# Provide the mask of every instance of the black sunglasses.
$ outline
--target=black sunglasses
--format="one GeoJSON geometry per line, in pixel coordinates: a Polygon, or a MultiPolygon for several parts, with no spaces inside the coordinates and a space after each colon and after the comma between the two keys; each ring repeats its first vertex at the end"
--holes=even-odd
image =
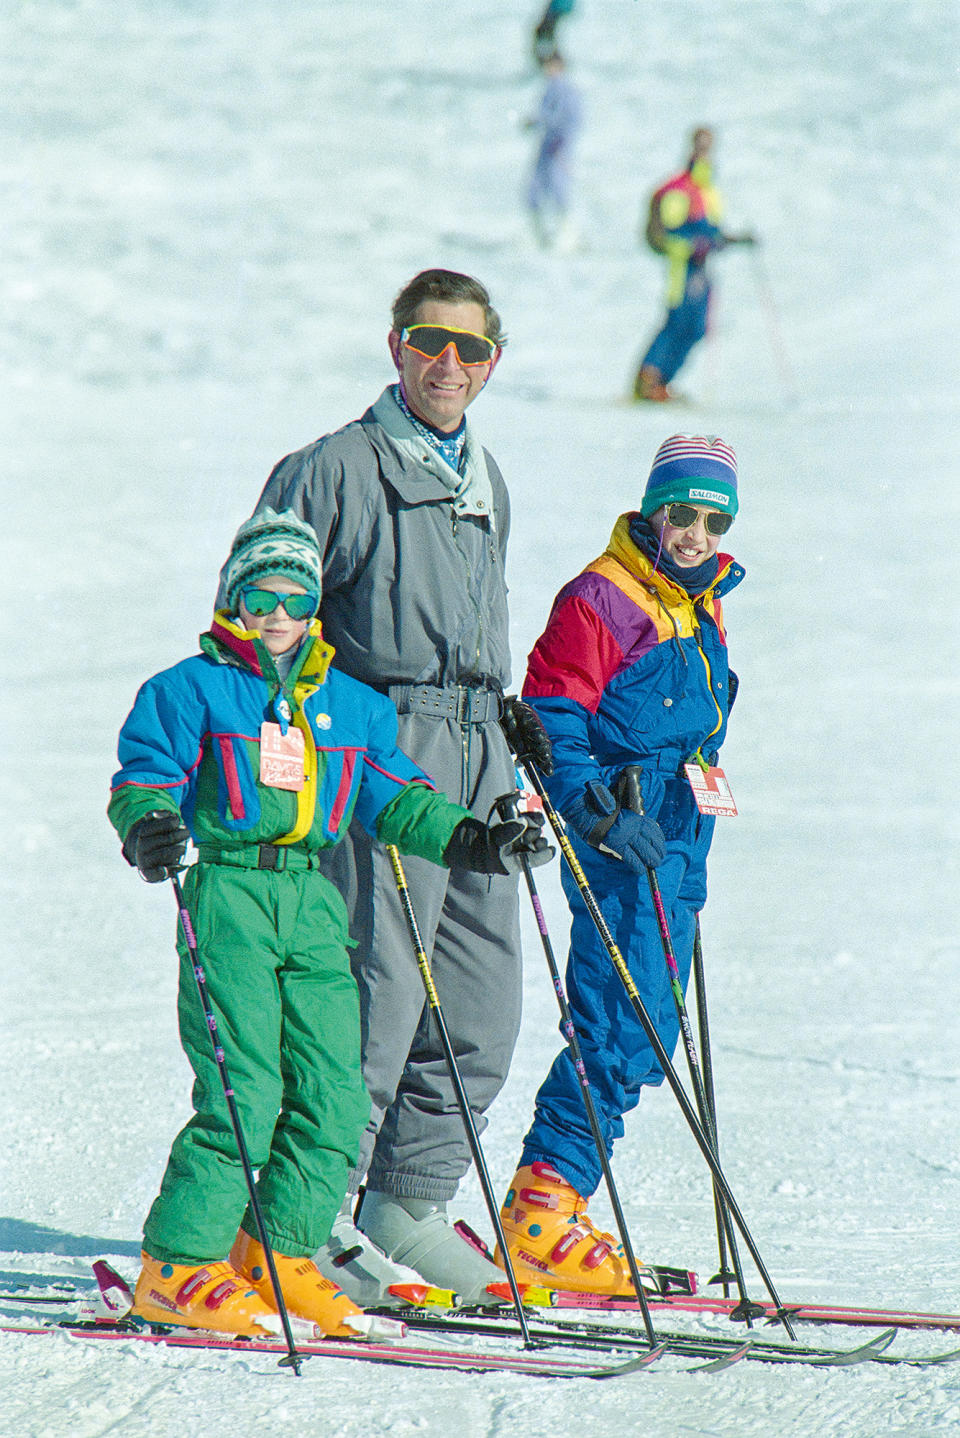
{"type": "Polygon", "coordinates": [[[714,511],[704,512],[692,505],[680,502],[673,502],[666,506],[666,521],[675,529],[682,530],[690,528],[695,522],[702,512],[707,533],[716,536],[721,536],[729,530],[733,522],[733,515],[714,511]]]}

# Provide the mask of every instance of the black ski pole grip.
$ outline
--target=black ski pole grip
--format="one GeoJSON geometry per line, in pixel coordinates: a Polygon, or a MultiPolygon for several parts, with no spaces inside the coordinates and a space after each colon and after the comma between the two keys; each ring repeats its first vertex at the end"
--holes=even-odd
{"type": "Polygon", "coordinates": [[[515,790],[500,797],[495,802],[495,808],[500,819],[505,822],[520,817],[519,798],[519,791],[515,790]]]}
{"type": "Polygon", "coordinates": [[[642,771],[642,765],[630,765],[623,768],[618,786],[622,806],[641,815],[645,814],[640,778],[642,771]]]}

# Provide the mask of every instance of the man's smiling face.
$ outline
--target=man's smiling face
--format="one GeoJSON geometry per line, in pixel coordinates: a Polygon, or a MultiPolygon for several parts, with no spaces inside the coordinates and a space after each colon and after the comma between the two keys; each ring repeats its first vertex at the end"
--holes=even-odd
{"type": "MultiPolygon", "coordinates": [[[[402,342],[397,331],[391,331],[389,338],[390,349],[399,373],[405,398],[413,413],[430,425],[449,434],[459,426],[465,410],[482,390],[498,358],[496,353],[489,363],[466,366],[461,365],[456,349],[451,345],[434,359],[421,355],[402,342]]],[[[428,300],[418,306],[414,323],[420,325],[427,324],[484,334],[485,314],[482,306],[475,302],[428,300]]]]}

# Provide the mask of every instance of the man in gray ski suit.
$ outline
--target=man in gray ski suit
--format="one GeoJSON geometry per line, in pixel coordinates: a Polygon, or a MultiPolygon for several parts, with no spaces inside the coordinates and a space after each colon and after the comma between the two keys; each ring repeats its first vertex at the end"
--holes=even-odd
{"type": "MultiPolygon", "coordinates": [[[[323,555],[322,619],[325,638],[336,648],[335,666],[389,695],[399,712],[399,746],[424,768],[442,790],[486,821],[494,800],[516,788],[514,765],[500,724],[510,667],[504,562],[510,523],[509,499],[501,473],[463,416],[501,358],[500,320],[480,282],[448,270],[425,270],[395,300],[389,346],[399,377],[361,417],[279,462],[257,505],[294,510],[315,528],[323,555]]],[[[361,1002],[364,1076],[373,1108],[350,1189],[367,1182],[355,1223],[349,1194],[317,1263],[359,1303],[382,1301],[390,1284],[420,1279],[473,1298],[503,1275],[463,1241],[448,1222],[446,1206],[472,1161],[440,1043],[432,1024],[386,852],[354,823],[347,840],[328,852],[327,871],[347,902],[361,1002]]],[[[517,879],[446,870],[411,857],[405,864],[412,899],[469,1099],[479,1123],[506,1078],[520,1023],[521,985],[517,879]]]]}

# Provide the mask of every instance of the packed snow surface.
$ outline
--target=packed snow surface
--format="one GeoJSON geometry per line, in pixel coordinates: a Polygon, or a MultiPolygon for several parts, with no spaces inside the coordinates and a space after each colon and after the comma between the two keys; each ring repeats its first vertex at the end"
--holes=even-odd
{"type": "MultiPolygon", "coordinates": [[[[522,126],[540,91],[528,48],[535,11],[505,0],[428,3],[23,0],[6,7],[0,76],[6,264],[2,278],[3,461],[7,474],[4,737],[5,926],[0,1284],[86,1275],[100,1253],[134,1276],[140,1228],[174,1134],[189,1113],[189,1074],[175,1035],[172,897],[128,870],[103,815],[117,731],[141,680],[194,650],[224,551],[276,458],[360,413],[391,377],[385,341],[391,297],[420,268],[438,264],[478,274],[489,285],[510,336],[502,365],[471,413],[508,479],[515,504],[509,568],[516,681],[558,586],[602,550],[617,513],[636,506],[654,448],[673,430],[721,434],[740,455],[742,510],[729,541],[748,576],[726,605],[732,660],[743,681],[723,758],[741,813],[717,827],[704,932],[724,1168],[780,1292],[789,1298],[960,1309],[956,729],[958,636],[943,572],[960,519],[956,467],[956,8],[945,0],[583,0],[560,34],[588,117],[575,164],[581,249],[547,254],[534,246],[521,199],[535,143],[522,126]],[[661,309],[661,265],[637,240],[646,193],[682,161],[687,130],[712,123],[730,228],[755,228],[763,248],[721,255],[714,333],[680,378],[693,403],[671,411],[618,404],[661,309]]],[[[26,1438],[144,1438],[198,1432],[496,1438],[645,1434],[645,1438],[942,1435],[960,1428],[960,1368],[793,1369],[743,1364],[720,1376],[688,1374],[678,1359],[610,1384],[399,1371],[314,1359],[298,1383],[268,1359],[7,1335],[0,1340],[0,1430],[26,1438]]],[[[713,1273],[717,1257],[706,1168],[667,1089],[645,1097],[614,1157],[624,1207],[640,1255],[713,1273]]],[[[498,1196],[513,1172],[536,1088],[558,1046],[555,1001],[530,914],[526,915],[526,1016],[512,1072],[483,1140],[498,1196]]],[[[540,873],[547,920],[562,954],[567,915],[556,867],[540,873]]],[[[489,1234],[482,1194],[471,1174],[454,1210],[489,1234]]],[[[899,1351],[949,1348],[949,1335],[901,1336],[899,1351]]],[[[858,1341],[828,1329],[813,1341],[858,1341]]]]}

